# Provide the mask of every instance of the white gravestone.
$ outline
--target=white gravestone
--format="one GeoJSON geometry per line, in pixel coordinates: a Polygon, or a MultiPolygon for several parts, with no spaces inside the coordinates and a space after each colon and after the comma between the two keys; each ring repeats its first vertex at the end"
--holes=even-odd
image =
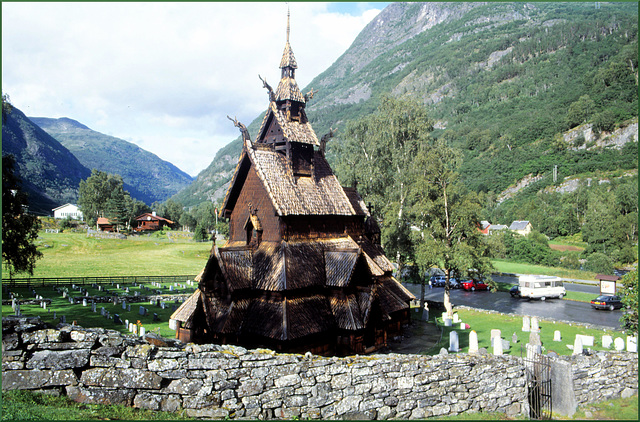
{"type": "Polygon", "coordinates": [[[627,336],[627,343],[626,341],[627,348],[627,352],[630,352],[637,353],[637,338],[633,336],[627,336]]]}
{"type": "Polygon", "coordinates": [[[625,346],[625,343],[623,339],[618,337],[619,338],[615,338],[614,343],[615,350],[620,351],[624,350],[625,346]]]}
{"type": "Polygon", "coordinates": [[[531,325],[530,327],[531,331],[535,332],[539,332],[540,330],[538,319],[537,317],[532,317],[531,320],[531,325]]]}
{"type": "Polygon", "coordinates": [[[602,338],[602,347],[607,349],[611,348],[613,344],[613,340],[611,336],[609,335],[603,335],[602,338]]]}
{"type": "Polygon", "coordinates": [[[458,352],[459,350],[459,344],[458,333],[455,331],[451,331],[450,334],[449,348],[448,351],[453,352],[458,352]]]}
{"type": "Polygon", "coordinates": [[[585,346],[593,347],[594,345],[594,338],[593,336],[581,335],[575,335],[581,337],[582,345],[585,346]]]}
{"type": "Polygon", "coordinates": [[[139,331],[139,335],[142,337],[146,336],[145,335],[145,327],[143,327],[141,326],[139,331]]]}
{"type": "Polygon", "coordinates": [[[127,306],[127,304],[125,300],[123,300],[122,305],[122,309],[125,310],[126,310],[127,306]]]}
{"type": "Polygon", "coordinates": [[[446,327],[451,327],[452,325],[452,319],[450,318],[445,318],[444,321],[446,327]]]}
{"type": "Polygon", "coordinates": [[[497,356],[503,355],[503,346],[502,339],[499,337],[492,337],[493,349],[493,354],[497,356]]]}
{"type": "Polygon", "coordinates": [[[530,330],[530,320],[528,316],[524,316],[523,319],[522,331],[525,332],[529,332],[530,330]]]}
{"type": "Polygon", "coordinates": [[[87,306],[87,301],[88,300],[84,299],[83,300],[82,306],[85,307],[87,306]]]}
{"type": "Polygon", "coordinates": [[[561,341],[561,332],[559,330],[555,330],[554,333],[554,337],[553,341],[557,342],[561,341]]]}
{"type": "Polygon", "coordinates": [[[577,335],[576,336],[573,347],[573,355],[581,355],[583,352],[583,347],[582,340],[581,336],[577,335]]]}
{"type": "Polygon", "coordinates": [[[490,336],[492,347],[493,345],[493,339],[496,338],[501,338],[501,330],[499,329],[492,329],[491,332],[490,336]]]}
{"type": "Polygon", "coordinates": [[[478,339],[477,334],[473,329],[469,334],[469,353],[478,353],[479,348],[478,347],[478,339]]]}
{"type": "Polygon", "coordinates": [[[456,313],[454,313],[453,316],[453,322],[454,324],[457,323],[461,322],[459,318],[459,315],[456,313]]]}

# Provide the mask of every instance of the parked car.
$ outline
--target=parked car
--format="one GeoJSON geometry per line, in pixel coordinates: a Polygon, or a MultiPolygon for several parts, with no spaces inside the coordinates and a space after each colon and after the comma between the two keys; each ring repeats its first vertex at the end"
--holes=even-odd
{"type": "Polygon", "coordinates": [[[478,290],[487,290],[490,288],[487,284],[482,281],[478,280],[472,280],[474,279],[470,280],[466,280],[462,281],[462,288],[465,290],[469,291],[469,290],[473,291],[478,290]]]}
{"type": "Polygon", "coordinates": [[[607,309],[612,311],[615,309],[619,309],[623,307],[622,303],[619,296],[607,295],[601,295],[595,299],[590,302],[592,307],[595,309],[607,309]]]}
{"type": "Polygon", "coordinates": [[[457,289],[461,288],[461,284],[456,278],[452,277],[450,277],[450,288],[453,289],[457,289]]]}
{"type": "Polygon", "coordinates": [[[432,276],[430,279],[431,283],[433,287],[443,287],[445,284],[445,280],[446,282],[445,276],[441,275],[436,275],[438,276],[432,276]]]}
{"type": "Polygon", "coordinates": [[[510,289],[510,293],[512,297],[516,298],[520,298],[521,297],[519,285],[515,285],[510,289]]]}

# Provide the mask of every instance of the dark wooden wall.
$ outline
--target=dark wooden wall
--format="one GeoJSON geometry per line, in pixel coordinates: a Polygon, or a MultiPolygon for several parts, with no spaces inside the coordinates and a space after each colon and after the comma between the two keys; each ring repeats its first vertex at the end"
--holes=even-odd
{"type": "Polygon", "coordinates": [[[250,214],[248,204],[251,203],[252,209],[257,209],[257,215],[263,228],[262,241],[279,242],[281,239],[278,219],[275,213],[275,210],[267,193],[253,167],[251,167],[230,219],[229,234],[230,241],[246,241],[246,234],[244,226],[250,214]]]}

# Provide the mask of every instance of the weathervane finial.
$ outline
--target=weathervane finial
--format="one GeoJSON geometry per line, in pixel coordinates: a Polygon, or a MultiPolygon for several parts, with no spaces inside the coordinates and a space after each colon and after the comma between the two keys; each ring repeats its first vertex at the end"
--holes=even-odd
{"type": "Polygon", "coordinates": [[[290,25],[290,10],[287,2],[288,11],[287,12],[287,23],[286,38],[286,42],[289,43],[290,25]]]}

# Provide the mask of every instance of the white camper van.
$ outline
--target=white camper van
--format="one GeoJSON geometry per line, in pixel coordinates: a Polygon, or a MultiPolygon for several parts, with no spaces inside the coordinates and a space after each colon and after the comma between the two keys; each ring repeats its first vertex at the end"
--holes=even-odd
{"type": "Polygon", "coordinates": [[[532,275],[519,275],[519,282],[520,296],[524,298],[545,300],[547,298],[558,298],[562,299],[566,294],[561,278],[552,276],[532,275]]]}

